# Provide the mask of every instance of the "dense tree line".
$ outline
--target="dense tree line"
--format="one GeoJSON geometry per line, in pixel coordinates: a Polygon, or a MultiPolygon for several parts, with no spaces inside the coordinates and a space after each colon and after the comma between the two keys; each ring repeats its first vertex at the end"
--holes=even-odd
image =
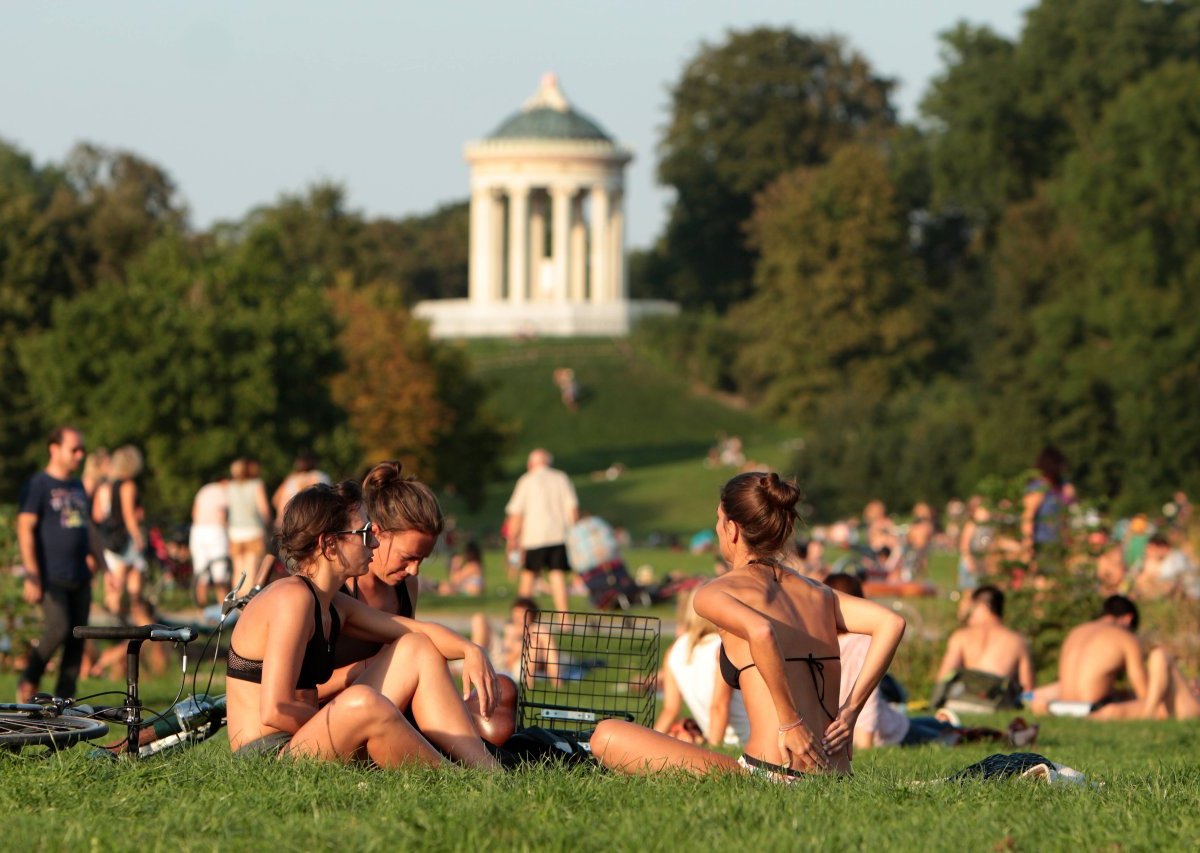
{"type": "Polygon", "coordinates": [[[1189,318],[1200,293],[1200,4],[1193,0],[1044,0],[1028,12],[1020,38],[1011,39],[964,23],[943,35],[944,68],[924,97],[920,122],[897,126],[888,100],[889,84],[843,44],[767,29],[731,34],[722,45],[704,46],[674,89],[659,176],[677,192],[669,226],[658,246],[633,265],[639,292],[673,296],[693,311],[677,328],[649,327],[641,333],[706,381],[742,393],[799,428],[807,444],[796,464],[822,514],[853,511],[875,495],[897,504],[964,494],[989,473],[1011,474],[1028,467],[1041,444],[1054,441],[1068,454],[1080,493],[1118,509],[1156,504],[1176,488],[1200,488],[1200,326],[1189,318]]]}
{"type": "Polygon", "coordinates": [[[195,489],[240,454],[258,457],[268,478],[281,478],[298,452],[313,449],[333,473],[351,475],[380,458],[400,458],[421,476],[474,502],[496,466],[502,435],[483,405],[483,395],[460,351],[433,342],[407,309],[419,297],[465,295],[466,205],[407,220],[371,220],[347,209],[341,188],[324,185],[205,231],[195,231],[166,171],[134,155],[80,144],[61,165],[38,166],[11,145],[0,145],[0,490],[13,497],[22,478],[43,461],[42,435],[50,424],[67,420],[84,426],[92,446],[133,442],[146,452],[150,504],[160,511],[184,511],[195,489]]]}

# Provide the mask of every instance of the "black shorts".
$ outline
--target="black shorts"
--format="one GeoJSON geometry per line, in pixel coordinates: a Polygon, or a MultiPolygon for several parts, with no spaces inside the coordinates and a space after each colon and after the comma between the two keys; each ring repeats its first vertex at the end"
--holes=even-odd
{"type": "Polygon", "coordinates": [[[535,573],[545,570],[557,570],[570,571],[566,546],[561,544],[526,550],[524,568],[535,573]]]}

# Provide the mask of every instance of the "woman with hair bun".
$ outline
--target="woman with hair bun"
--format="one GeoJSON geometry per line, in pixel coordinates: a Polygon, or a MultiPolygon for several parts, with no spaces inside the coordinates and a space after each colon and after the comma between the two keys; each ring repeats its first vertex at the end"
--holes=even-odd
{"type": "Polygon", "coordinates": [[[592,751],[605,766],[637,775],[673,768],[702,774],[714,771],[745,772],[785,783],[808,772],[850,773],[850,740],[859,712],[885,672],[906,627],[903,618],[872,602],[842,595],[785,567],[777,557],[792,537],[799,492],[794,482],[780,480],[777,474],[752,472],[737,475],[723,487],[717,509],[716,531],[721,555],[731,570],[698,590],[693,604],[698,615],[716,624],[722,643],[718,656],[721,677],[734,689],[742,691],[751,733],[738,760],[623,721],[606,720],[598,726],[591,740],[592,751]],[[840,672],[838,633],[870,634],[871,642],[861,674],[845,703],[838,707],[840,672]]]}
{"type": "MultiPolygon", "coordinates": [[[[412,630],[430,635],[447,660],[462,660],[464,687],[475,684],[482,688],[465,696],[475,726],[484,738],[499,746],[511,735],[515,724],[516,686],[507,676],[496,676],[484,649],[443,626],[414,619],[417,596],[417,580],[422,562],[429,556],[445,526],[442,511],[432,490],[412,476],[404,474],[401,462],[387,461],[372,467],[363,480],[364,505],[379,542],[366,573],[347,580],[341,592],[383,613],[401,617],[412,630]]],[[[320,688],[320,698],[325,701],[353,683],[387,647],[382,642],[344,636],[335,649],[336,670],[320,688]]]]}
{"type": "MultiPolygon", "coordinates": [[[[231,750],[240,755],[306,755],[341,761],[366,758],[386,768],[409,763],[441,765],[444,754],[465,765],[492,770],[499,768],[474,730],[464,704],[446,668],[443,650],[436,639],[414,630],[410,620],[389,615],[338,592],[343,583],[366,573],[379,543],[364,508],[360,485],[348,480],[336,486],[320,484],[300,492],[287,504],[279,536],[280,554],[292,576],[271,584],[248,603],[232,633],[227,663],[227,717],[231,750]],[[318,705],[317,686],[328,680],[334,668],[334,648],[341,635],[387,645],[350,685],[324,706],[318,705]],[[397,707],[410,707],[424,735],[405,718],[397,707]]],[[[477,686],[490,697],[491,684],[485,677],[477,686]]]]}

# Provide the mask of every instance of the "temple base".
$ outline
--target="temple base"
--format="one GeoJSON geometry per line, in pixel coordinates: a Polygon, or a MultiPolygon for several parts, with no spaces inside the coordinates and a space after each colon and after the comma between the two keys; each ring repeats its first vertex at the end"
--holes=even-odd
{"type": "Polygon", "coordinates": [[[510,337],[547,336],[552,337],[627,336],[639,320],[653,316],[677,316],[680,310],[678,303],[660,300],[629,300],[607,304],[533,303],[518,304],[500,303],[479,304],[466,299],[424,300],[415,306],[414,315],[429,322],[431,337],[438,338],[510,337]]]}

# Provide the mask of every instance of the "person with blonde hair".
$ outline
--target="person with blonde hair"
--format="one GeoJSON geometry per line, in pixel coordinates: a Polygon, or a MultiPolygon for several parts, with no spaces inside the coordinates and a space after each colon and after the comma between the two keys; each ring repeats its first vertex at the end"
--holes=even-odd
{"type": "MultiPolygon", "coordinates": [[[[727,743],[743,744],[749,737],[749,723],[741,693],[732,689],[719,675],[718,656],[721,644],[717,626],[696,613],[694,605],[698,588],[689,593],[681,607],[682,618],[679,623],[679,635],[667,651],[663,671],[663,705],[654,726],[655,731],[672,734],[680,728],[686,733],[690,730],[686,719],[681,726],[676,722],[685,703],[699,731],[699,741],[718,746],[727,743]]],[[[699,742],[690,736],[682,739],[694,743],[699,742]]]]}
{"type": "Polygon", "coordinates": [[[106,610],[116,615],[122,611],[125,593],[134,601],[141,601],[147,563],[144,554],[146,541],[141,527],[144,517],[140,490],[136,479],[143,469],[142,453],[133,445],[123,445],[112,452],[109,464],[109,480],[97,487],[97,501],[107,508],[99,527],[104,549],[106,567],[104,601],[106,610]]]}
{"type": "Polygon", "coordinates": [[[693,601],[697,613],[716,624],[722,642],[717,656],[721,677],[731,688],[742,692],[751,731],[739,760],[621,720],[609,719],[599,723],[590,741],[591,751],[604,766],[631,774],[646,774],[674,768],[700,774],[716,771],[743,772],[783,783],[809,772],[850,773],[850,740],[859,713],[886,671],[905,629],[904,618],[872,602],[844,595],[784,567],[777,557],[791,538],[800,494],[797,485],[773,473],[748,472],[737,475],[723,487],[716,511],[716,530],[720,551],[731,570],[702,587],[693,601]],[[870,645],[854,687],[839,707],[838,694],[841,671],[838,635],[847,632],[871,635],[870,645]]]}

